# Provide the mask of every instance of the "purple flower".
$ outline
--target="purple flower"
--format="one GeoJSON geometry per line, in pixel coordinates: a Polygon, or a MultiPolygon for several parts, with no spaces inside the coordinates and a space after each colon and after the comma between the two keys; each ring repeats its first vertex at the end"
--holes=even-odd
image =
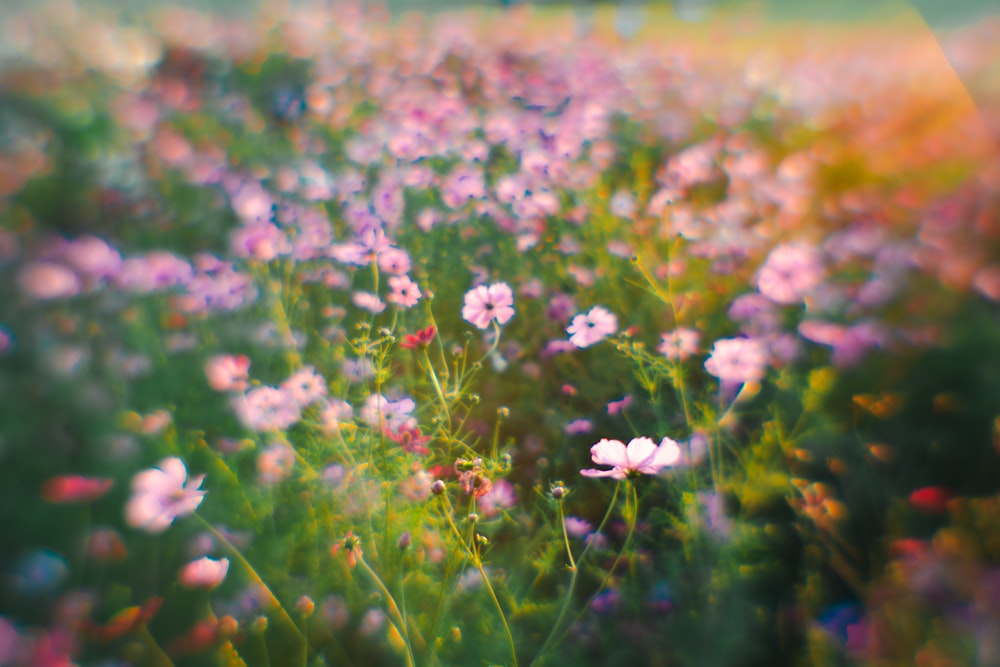
{"type": "Polygon", "coordinates": [[[200,489],[204,476],[198,476],[189,480],[185,464],[180,458],[172,457],[164,460],[156,467],[139,473],[132,480],[132,495],[125,508],[126,521],[132,526],[153,533],[160,533],[167,529],[176,518],[193,513],[201,503],[206,493],[200,489]]]}
{"type": "Polygon", "coordinates": [[[489,286],[481,285],[470,290],[465,294],[462,315],[464,319],[480,329],[486,329],[494,319],[500,326],[506,323],[516,314],[513,307],[513,292],[507,283],[499,282],[489,286]]]}
{"type": "Polygon", "coordinates": [[[619,440],[602,439],[591,448],[592,459],[596,464],[612,466],[610,470],[587,469],[581,470],[581,474],[588,477],[609,477],[620,480],[640,474],[656,475],[663,468],[674,465],[680,458],[681,451],[677,443],[668,438],[664,438],[658,447],[649,437],[639,437],[631,440],[627,446],[619,440]]]}
{"type": "Polygon", "coordinates": [[[600,306],[595,306],[588,313],[575,316],[566,331],[571,336],[569,341],[579,348],[585,348],[595,344],[617,331],[618,325],[616,316],[606,309],[600,306]]]}
{"type": "Polygon", "coordinates": [[[700,339],[700,333],[696,330],[688,328],[679,328],[673,331],[661,334],[661,343],[656,349],[668,359],[675,360],[684,360],[697,352],[700,339]]]}
{"type": "Polygon", "coordinates": [[[580,435],[588,433],[593,430],[593,423],[587,419],[577,419],[571,421],[565,425],[564,432],[568,435],[580,435]]]}

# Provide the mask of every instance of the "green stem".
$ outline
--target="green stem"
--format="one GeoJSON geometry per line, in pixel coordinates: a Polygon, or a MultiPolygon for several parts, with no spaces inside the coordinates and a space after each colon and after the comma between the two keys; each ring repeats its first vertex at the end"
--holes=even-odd
{"type": "MultiPolygon", "coordinates": [[[[455,524],[451,514],[451,507],[449,502],[447,507],[443,510],[448,523],[457,539],[461,544],[481,575],[482,580],[497,610],[499,617],[504,628],[511,655],[513,667],[517,667],[518,663],[515,642],[505,614],[483,566],[481,558],[477,552],[464,542],[465,540],[455,524]]],[[[446,501],[445,497],[441,496],[446,501]]]]}
{"type": "MultiPolygon", "coordinates": [[[[591,606],[596,597],[605,589],[619,562],[625,554],[629,546],[635,530],[638,512],[638,503],[637,494],[634,483],[629,480],[628,484],[630,493],[626,506],[629,515],[628,519],[629,523],[627,535],[621,549],[596,590],[591,596],[586,603],[574,617],[573,622],[562,633],[556,642],[556,646],[562,642],[571,627],[581,619],[591,606]]],[[[544,658],[540,653],[539,658],[544,658]]]]}
{"type": "Polygon", "coordinates": [[[391,616],[394,616],[393,621],[403,640],[406,651],[407,666],[412,667],[415,665],[412,647],[409,637],[406,621],[401,612],[392,595],[379,576],[370,566],[361,554],[357,554],[357,561],[374,581],[381,592],[385,596],[391,616]]]}
{"type": "MultiPolygon", "coordinates": [[[[301,641],[302,653],[307,654],[308,648],[305,638],[278,599],[238,548],[234,545],[219,531],[195,511],[194,515],[211,534],[222,544],[226,547],[236,561],[240,563],[250,577],[268,597],[268,601],[277,613],[283,625],[301,641]]],[[[305,654],[300,661],[305,662],[305,654]]]]}
{"type": "Polygon", "coordinates": [[[536,658],[532,661],[531,666],[541,663],[556,640],[557,635],[571,604],[576,585],[580,567],[593,545],[597,540],[597,536],[601,533],[610,517],[617,500],[621,487],[620,480],[616,485],[610,502],[602,520],[593,534],[593,538],[586,545],[578,560],[574,562],[571,551],[565,527],[565,521],[563,517],[562,502],[559,503],[560,517],[562,521],[562,531],[570,561],[571,577],[558,614],[556,620],[542,645],[536,658]]]}

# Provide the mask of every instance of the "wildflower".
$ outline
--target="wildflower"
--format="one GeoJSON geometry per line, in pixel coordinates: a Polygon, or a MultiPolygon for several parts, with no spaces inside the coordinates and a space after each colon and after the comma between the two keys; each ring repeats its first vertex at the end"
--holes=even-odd
{"type": "Polygon", "coordinates": [[[434,338],[436,333],[436,329],[433,325],[424,329],[419,330],[414,334],[407,334],[399,346],[405,349],[409,349],[426,348],[434,338]]]}
{"type": "Polygon", "coordinates": [[[348,563],[351,568],[355,567],[359,558],[363,555],[360,539],[349,531],[342,540],[338,541],[330,550],[331,556],[334,556],[341,551],[343,551],[348,563]]]}
{"type": "Polygon", "coordinates": [[[280,386],[281,390],[286,393],[290,400],[301,406],[306,406],[327,395],[327,386],[323,377],[312,367],[304,367],[293,374],[280,386]]]}
{"type": "Polygon", "coordinates": [[[260,483],[264,485],[271,485],[279,483],[289,477],[294,466],[295,460],[295,453],[291,446],[284,443],[277,443],[267,448],[257,459],[257,467],[260,483]]]}
{"type": "Polygon", "coordinates": [[[704,364],[707,371],[712,375],[719,378],[723,383],[739,384],[759,381],[764,377],[767,361],[766,350],[761,340],[753,338],[720,339],[714,343],[711,354],[704,364]]]}
{"type": "Polygon", "coordinates": [[[335,399],[328,402],[321,412],[319,416],[323,430],[329,432],[334,432],[339,431],[342,423],[350,421],[353,416],[353,407],[347,402],[340,399],[335,399]]]}
{"type": "Polygon", "coordinates": [[[369,292],[361,291],[357,291],[352,294],[352,302],[358,307],[368,311],[373,314],[379,314],[385,310],[385,305],[378,295],[369,292]]]}
{"type": "Polygon", "coordinates": [[[412,265],[409,254],[404,250],[394,247],[390,247],[380,254],[377,260],[378,266],[383,271],[398,276],[403,276],[408,273],[412,265]]]}
{"type": "Polygon", "coordinates": [[[586,469],[581,471],[582,475],[589,477],[611,477],[615,479],[623,479],[641,474],[655,475],[663,468],[673,465],[679,460],[681,453],[679,446],[672,440],[665,437],[658,447],[649,437],[639,437],[631,440],[627,446],[619,440],[602,439],[591,448],[592,459],[596,464],[613,466],[611,470],[586,469]]]}
{"type": "Polygon", "coordinates": [[[800,301],[822,282],[824,275],[821,254],[815,249],[806,245],[784,244],[773,249],[758,273],[757,286],[761,294],[780,304],[793,304],[800,301]]]}
{"type": "Polygon", "coordinates": [[[391,276],[388,281],[391,292],[386,298],[387,301],[402,308],[407,309],[416,305],[422,295],[416,283],[406,275],[401,275],[397,276],[391,276]]]}
{"type": "Polygon", "coordinates": [[[301,418],[300,406],[290,395],[287,391],[269,386],[261,386],[252,390],[245,395],[237,397],[234,403],[234,409],[239,419],[246,427],[256,431],[277,430],[287,429],[301,418]]]}
{"type": "Polygon", "coordinates": [[[584,519],[573,516],[567,516],[564,521],[565,528],[568,535],[575,538],[582,538],[593,531],[593,525],[584,519]]]}
{"type": "Polygon", "coordinates": [[[617,332],[618,326],[616,315],[601,306],[595,306],[588,313],[575,316],[566,331],[570,336],[570,342],[578,348],[584,348],[589,347],[599,342],[608,336],[617,332]]]}
{"type": "Polygon", "coordinates": [[[113,486],[113,480],[109,478],[88,477],[76,475],[61,475],[50,478],[43,484],[41,494],[44,501],[51,503],[91,502],[103,496],[113,486]]]}
{"type": "Polygon", "coordinates": [[[590,420],[583,418],[570,421],[570,422],[565,425],[564,432],[568,435],[580,435],[588,433],[594,429],[593,424],[590,420]]]}
{"type": "Polygon", "coordinates": [[[484,515],[488,518],[493,518],[502,510],[508,509],[516,504],[516,495],[513,485],[508,481],[501,479],[496,482],[489,491],[479,499],[479,506],[484,515]]]}
{"type": "Polygon", "coordinates": [[[696,330],[688,328],[679,328],[671,332],[661,334],[661,342],[656,350],[670,360],[684,360],[697,352],[700,338],[700,333],[696,330]]]}
{"type": "Polygon", "coordinates": [[[411,415],[416,406],[412,399],[406,398],[394,401],[388,399],[380,394],[374,394],[369,396],[360,412],[361,419],[370,426],[379,426],[397,432],[401,429],[415,426],[415,421],[411,415]]]}
{"type": "Polygon", "coordinates": [[[499,325],[506,324],[515,314],[513,306],[513,292],[507,283],[499,282],[488,286],[480,285],[470,290],[465,294],[462,315],[464,319],[480,329],[486,329],[494,319],[499,325]]]}
{"type": "Polygon", "coordinates": [[[205,373],[210,387],[217,391],[241,391],[246,388],[251,359],[243,355],[217,355],[208,360],[205,365],[205,373]]]}
{"type": "Polygon", "coordinates": [[[73,271],[63,265],[49,262],[36,262],[23,266],[18,275],[18,283],[22,290],[30,299],[43,300],[72,297],[78,293],[81,287],[79,279],[73,271]]]}
{"type": "Polygon", "coordinates": [[[429,454],[429,449],[425,446],[430,440],[430,436],[423,436],[419,427],[405,425],[394,431],[385,427],[384,431],[387,438],[400,445],[403,450],[411,454],[424,455],[429,454]]]}
{"type": "Polygon", "coordinates": [[[609,415],[616,415],[622,413],[632,405],[634,399],[632,395],[628,394],[619,400],[607,402],[607,411],[609,415]]]}
{"type": "Polygon", "coordinates": [[[206,556],[188,563],[181,571],[178,578],[181,585],[187,588],[212,589],[220,585],[228,573],[230,562],[228,558],[214,559],[206,556]]]}
{"type": "Polygon", "coordinates": [[[200,489],[204,476],[198,476],[189,480],[185,464],[180,458],[172,457],[164,460],[156,467],[139,473],[132,480],[133,494],[126,506],[125,512],[126,520],[131,526],[155,533],[163,532],[177,518],[194,512],[204,498],[206,492],[200,489]]]}

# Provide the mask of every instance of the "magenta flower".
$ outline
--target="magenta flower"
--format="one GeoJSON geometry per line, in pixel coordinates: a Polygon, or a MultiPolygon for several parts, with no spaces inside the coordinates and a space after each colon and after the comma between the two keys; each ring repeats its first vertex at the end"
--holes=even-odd
{"type": "Polygon", "coordinates": [[[588,313],[576,315],[572,320],[570,325],[566,330],[570,336],[570,342],[578,348],[586,348],[599,342],[608,336],[617,332],[618,326],[616,315],[601,306],[595,306],[588,313]]]}
{"type": "Polygon", "coordinates": [[[462,317],[479,329],[486,329],[494,319],[500,326],[506,323],[516,314],[513,307],[513,291],[507,283],[501,282],[489,286],[481,285],[473,288],[465,294],[462,312],[462,317]]]}
{"type": "Polygon", "coordinates": [[[159,466],[139,473],[132,479],[132,495],[125,508],[126,521],[132,526],[153,533],[160,533],[167,529],[176,518],[193,513],[201,503],[207,491],[200,490],[204,475],[198,476],[189,480],[185,464],[180,458],[171,457],[162,461],[159,466]]]}
{"type": "Polygon", "coordinates": [[[639,437],[631,440],[627,446],[619,440],[602,439],[591,448],[592,459],[596,464],[612,466],[610,470],[587,469],[581,470],[581,474],[588,477],[609,477],[621,480],[641,474],[655,475],[663,468],[673,465],[680,459],[681,451],[677,443],[668,438],[664,438],[658,447],[649,437],[639,437]]]}

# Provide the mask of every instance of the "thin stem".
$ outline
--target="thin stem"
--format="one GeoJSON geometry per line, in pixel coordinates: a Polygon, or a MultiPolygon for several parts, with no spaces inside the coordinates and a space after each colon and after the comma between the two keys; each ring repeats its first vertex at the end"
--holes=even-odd
{"type": "MultiPolygon", "coordinates": [[[[451,514],[450,501],[443,512],[450,527],[481,575],[482,580],[496,608],[505,632],[511,655],[513,667],[517,667],[518,663],[515,643],[506,616],[484,568],[479,554],[466,543],[464,538],[458,529],[451,514]]],[[[446,498],[441,496],[446,502],[446,498]]]]}
{"type": "Polygon", "coordinates": [[[268,601],[278,614],[283,624],[287,626],[297,637],[301,642],[303,654],[308,652],[308,646],[304,637],[299,629],[280,602],[255,569],[247,560],[239,549],[234,545],[219,531],[199,514],[195,511],[194,515],[215,538],[226,547],[236,561],[240,563],[250,577],[268,597],[268,601]]]}
{"type": "Polygon", "coordinates": [[[404,643],[406,650],[407,665],[411,667],[415,666],[412,648],[405,619],[390,592],[376,572],[370,566],[360,552],[356,557],[357,561],[374,581],[386,599],[390,614],[394,616],[393,622],[396,624],[404,643]]]}
{"type": "Polygon", "coordinates": [[[582,564],[585,558],[609,519],[618,497],[621,487],[620,480],[615,486],[614,492],[605,514],[593,535],[594,537],[586,545],[578,560],[574,562],[566,532],[562,509],[562,503],[559,504],[560,514],[563,523],[562,530],[570,561],[571,577],[558,614],[556,620],[531,666],[538,664],[543,661],[553,643],[557,641],[556,637],[571,604],[579,572],[579,564],[582,564]]]}
{"type": "MultiPolygon", "coordinates": [[[[636,527],[638,511],[638,499],[634,483],[628,483],[630,493],[626,506],[629,524],[625,540],[611,567],[609,568],[596,591],[592,594],[585,605],[578,611],[569,627],[560,635],[556,643],[560,643],[568,632],[570,627],[581,619],[583,615],[587,612],[596,598],[606,587],[618,564],[628,549],[636,527]]],[[[539,658],[544,657],[540,654],[539,658]]]]}

